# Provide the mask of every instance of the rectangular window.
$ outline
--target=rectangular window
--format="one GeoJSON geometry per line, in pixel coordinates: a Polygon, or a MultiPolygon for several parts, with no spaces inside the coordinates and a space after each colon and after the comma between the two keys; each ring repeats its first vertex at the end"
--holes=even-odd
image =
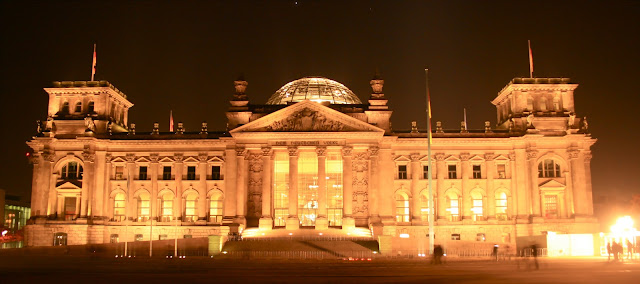
{"type": "Polygon", "coordinates": [[[423,179],[428,179],[428,177],[429,167],[426,165],[424,165],[423,168],[423,179]]]}
{"type": "Polygon", "coordinates": [[[162,179],[165,180],[170,180],[172,179],[171,166],[164,166],[163,168],[163,172],[162,179]]]}
{"type": "Polygon", "coordinates": [[[110,237],[110,243],[118,243],[119,239],[119,235],[117,234],[111,234],[110,237]]]}
{"type": "Polygon", "coordinates": [[[143,235],[141,234],[136,234],[135,237],[135,241],[143,241],[143,235]]]}
{"type": "Polygon", "coordinates": [[[451,234],[451,240],[461,240],[460,234],[451,234]]]}
{"type": "Polygon", "coordinates": [[[545,206],[544,204],[546,218],[556,218],[558,217],[557,206],[557,196],[555,195],[545,195],[544,199],[545,201],[545,206]]]}
{"type": "Polygon", "coordinates": [[[191,239],[192,237],[192,235],[184,235],[183,238],[186,239],[191,239]]]}
{"type": "Polygon", "coordinates": [[[160,234],[159,236],[159,240],[164,240],[168,239],[168,236],[165,234],[160,234]]]}
{"type": "Polygon", "coordinates": [[[116,166],[115,171],[115,179],[118,180],[123,180],[124,178],[124,167],[122,166],[116,166]]]}
{"type": "Polygon", "coordinates": [[[211,179],[214,180],[221,180],[221,167],[219,166],[212,166],[212,170],[211,179]]]}
{"type": "Polygon", "coordinates": [[[147,170],[147,166],[140,166],[139,169],[139,174],[138,179],[141,180],[146,180],[148,179],[147,170]]]}
{"type": "Polygon", "coordinates": [[[498,178],[501,179],[505,179],[506,177],[506,165],[504,164],[498,164],[497,167],[498,178]]]}
{"type": "Polygon", "coordinates": [[[408,176],[407,167],[406,165],[398,165],[398,179],[407,179],[408,176]]]}
{"type": "Polygon", "coordinates": [[[473,179],[480,179],[482,178],[481,171],[481,165],[473,165],[472,169],[473,171],[473,179]]]}
{"type": "Polygon", "coordinates": [[[76,215],[76,197],[64,197],[64,216],[65,220],[74,220],[76,215]]]}
{"type": "Polygon", "coordinates": [[[481,242],[485,242],[486,240],[486,235],[483,233],[477,233],[476,240],[476,241],[481,242]]]}
{"type": "Polygon", "coordinates": [[[455,165],[448,165],[448,179],[457,179],[457,166],[455,165]]]}
{"type": "Polygon", "coordinates": [[[194,166],[188,166],[187,169],[187,180],[195,180],[196,178],[196,167],[194,166]]]}

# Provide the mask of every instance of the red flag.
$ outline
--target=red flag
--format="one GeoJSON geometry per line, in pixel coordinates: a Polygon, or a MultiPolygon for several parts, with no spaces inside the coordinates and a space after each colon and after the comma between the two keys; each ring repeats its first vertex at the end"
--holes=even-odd
{"type": "Polygon", "coordinates": [[[532,50],[531,47],[530,40],[528,40],[529,56],[529,61],[530,73],[530,77],[533,78],[533,69],[534,71],[533,62],[532,50]]]}
{"type": "Polygon", "coordinates": [[[172,114],[172,111],[170,111],[170,124],[169,122],[170,130],[169,128],[170,132],[172,132],[174,131],[174,122],[172,114]]]}
{"type": "Polygon", "coordinates": [[[91,81],[94,81],[94,76],[96,72],[97,55],[96,54],[96,44],[94,44],[93,61],[92,66],[92,70],[91,81]]]}

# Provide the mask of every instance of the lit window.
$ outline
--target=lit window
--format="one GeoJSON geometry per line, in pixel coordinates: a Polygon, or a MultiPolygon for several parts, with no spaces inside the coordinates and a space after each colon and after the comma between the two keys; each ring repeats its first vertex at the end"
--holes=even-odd
{"type": "Polygon", "coordinates": [[[221,171],[221,167],[219,166],[212,166],[212,172],[211,179],[214,180],[221,180],[222,178],[221,171]]]}
{"type": "Polygon", "coordinates": [[[170,180],[172,179],[172,175],[171,170],[172,172],[171,166],[164,166],[163,168],[163,172],[162,179],[165,180],[170,180]]]}
{"type": "Polygon", "coordinates": [[[135,236],[134,240],[137,241],[143,241],[143,234],[135,234],[135,236]]]}
{"type": "Polygon", "coordinates": [[[428,222],[429,210],[429,204],[428,206],[429,199],[427,195],[426,194],[422,194],[420,195],[421,213],[421,220],[424,222],[428,222]]]}
{"type": "Polygon", "coordinates": [[[139,180],[147,180],[148,178],[148,170],[147,166],[140,166],[139,171],[139,180]]]}
{"type": "Polygon", "coordinates": [[[506,221],[508,217],[507,212],[507,196],[504,192],[500,192],[496,194],[496,217],[497,219],[502,221],[506,221]]]}
{"type": "Polygon", "coordinates": [[[197,221],[198,218],[197,213],[197,203],[198,195],[194,193],[190,193],[185,199],[185,221],[188,222],[193,222],[197,221]]]}
{"type": "Polygon", "coordinates": [[[486,235],[483,233],[477,233],[476,240],[476,241],[481,242],[485,242],[486,240],[486,235]]]}
{"type": "Polygon", "coordinates": [[[557,196],[555,195],[545,195],[544,198],[545,203],[544,205],[545,213],[545,217],[551,219],[556,218],[558,217],[557,204],[557,196]]]}
{"type": "Polygon", "coordinates": [[[456,233],[455,234],[451,234],[451,240],[461,240],[460,234],[456,233]]]}
{"type": "Polygon", "coordinates": [[[483,197],[481,194],[477,192],[473,192],[471,195],[472,199],[472,206],[471,210],[472,212],[472,217],[474,221],[478,221],[483,220],[483,197]]]}
{"type": "Polygon", "coordinates": [[[74,161],[70,161],[72,162],[68,162],[65,166],[64,165],[61,171],[61,178],[65,180],[73,180],[82,179],[83,169],[83,167],[76,162],[74,161]]]}
{"type": "Polygon", "coordinates": [[[76,218],[77,210],[76,201],[77,203],[77,198],[75,197],[64,197],[64,219],[67,220],[73,220],[76,218]]]}
{"type": "Polygon", "coordinates": [[[274,227],[282,227],[286,225],[286,220],[288,216],[288,211],[289,201],[288,197],[289,191],[289,160],[288,153],[284,152],[276,152],[274,159],[274,176],[273,180],[274,184],[274,223],[274,227]]]}
{"type": "Polygon", "coordinates": [[[67,234],[65,233],[55,233],[54,236],[54,246],[62,246],[67,245],[67,234]]]}
{"type": "Polygon", "coordinates": [[[399,222],[410,222],[410,214],[409,199],[406,193],[399,193],[397,194],[396,195],[396,221],[399,222]]]}
{"type": "Polygon", "coordinates": [[[137,213],[138,221],[143,222],[148,220],[150,215],[150,197],[149,193],[145,192],[143,192],[138,196],[137,203],[137,213]]]}
{"type": "Polygon", "coordinates": [[[506,165],[504,164],[498,164],[497,167],[498,178],[501,179],[505,179],[506,177],[506,165]]]}
{"type": "Polygon", "coordinates": [[[543,178],[559,177],[561,176],[561,172],[559,164],[558,164],[552,159],[545,159],[545,160],[538,164],[538,176],[541,178],[545,177],[543,178]]]}
{"type": "Polygon", "coordinates": [[[174,196],[170,193],[167,193],[162,196],[161,203],[161,212],[162,222],[168,222],[172,220],[173,214],[173,200],[174,196]]]}
{"type": "Polygon", "coordinates": [[[196,178],[196,167],[194,166],[188,166],[187,169],[187,180],[195,180],[196,178]]]}
{"type": "Polygon", "coordinates": [[[405,165],[398,165],[398,179],[407,179],[408,175],[407,170],[407,166],[405,165]]]}
{"type": "Polygon", "coordinates": [[[457,179],[457,166],[455,165],[448,165],[447,170],[448,168],[448,179],[457,179]]]}
{"type": "Polygon", "coordinates": [[[456,193],[451,193],[447,198],[446,203],[447,201],[448,208],[446,209],[446,213],[448,217],[449,221],[459,221],[459,198],[456,193]]]}
{"type": "Polygon", "coordinates": [[[209,203],[209,222],[214,222],[212,223],[220,224],[222,223],[223,213],[223,201],[222,194],[218,193],[214,193],[211,197],[209,203]]]}
{"type": "Polygon", "coordinates": [[[472,171],[473,179],[480,179],[482,178],[481,171],[481,165],[473,165],[472,167],[472,171]]]}
{"type": "Polygon", "coordinates": [[[192,237],[192,235],[183,235],[183,238],[186,239],[191,239],[192,237]]]}
{"type": "Polygon", "coordinates": [[[342,178],[343,168],[343,163],[341,155],[334,153],[328,153],[326,159],[325,165],[326,171],[327,203],[327,217],[329,225],[333,227],[342,226],[343,208],[343,182],[342,178]]]}
{"type": "Polygon", "coordinates": [[[117,234],[111,234],[110,237],[110,243],[118,243],[119,241],[119,235],[117,234]]]}
{"type": "Polygon", "coordinates": [[[126,203],[125,198],[125,194],[123,193],[119,193],[114,196],[113,210],[113,220],[116,221],[120,222],[125,220],[125,205],[126,203]]]}

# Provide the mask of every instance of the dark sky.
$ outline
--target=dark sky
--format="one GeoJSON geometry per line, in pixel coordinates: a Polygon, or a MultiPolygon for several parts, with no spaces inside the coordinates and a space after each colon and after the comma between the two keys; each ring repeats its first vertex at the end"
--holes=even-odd
{"type": "Polygon", "coordinates": [[[98,63],[96,79],[108,80],[124,92],[135,105],[130,112],[130,121],[136,123],[138,131],[149,131],[156,120],[166,132],[171,109],[176,121],[183,121],[188,132],[198,130],[201,121],[207,120],[211,130],[223,130],[226,122],[224,114],[233,91],[232,81],[242,72],[246,75],[251,103],[262,104],[283,84],[303,76],[318,75],[342,82],[365,101],[370,93],[369,81],[377,67],[385,80],[385,93],[394,112],[392,119],[394,129],[409,129],[412,119],[425,128],[425,68],[429,68],[434,120],[441,120],[446,128],[458,128],[466,107],[470,128],[481,129],[485,120],[496,121],[496,111],[490,102],[513,77],[528,76],[527,39],[532,40],[536,77],[569,77],[580,85],[575,94],[577,116],[587,116],[592,135],[599,140],[593,149],[593,189],[596,196],[612,193],[623,200],[640,191],[640,164],[638,120],[640,65],[640,3],[635,1],[301,1],[233,1],[171,2],[115,1],[108,3],[78,1],[37,3],[22,1],[0,1],[0,93],[3,104],[0,112],[1,134],[0,187],[11,193],[30,195],[31,169],[25,158],[26,142],[35,132],[35,120],[46,118],[48,95],[41,89],[58,80],[90,80],[93,42],[98,45],[98,63]]]}

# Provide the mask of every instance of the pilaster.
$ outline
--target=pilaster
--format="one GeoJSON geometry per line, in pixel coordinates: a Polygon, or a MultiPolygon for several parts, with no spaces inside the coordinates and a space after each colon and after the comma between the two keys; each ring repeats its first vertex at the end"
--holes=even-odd
{"type": "Polygon", "coordinates": [[[271,230],[273,227],[273,217],[271,216],[271,212],[272,198],[271,191],[272,163],[272,149],[269,147],[262,147],[262,162],[263,166],[262,177],[262,216],[259,221],[259,226],[260,230],[271,230]]]}
{"type": "Polygon", "coordinates": [[[286,221],[286,229],[291,230],[298,229],[300,225],[298,215],[298,154],[299,154],[297,146],[288,146],[289,160],[289,178],[290,182],[289,189],[289,206],[288,210],[289,215],[286,221]]]}

